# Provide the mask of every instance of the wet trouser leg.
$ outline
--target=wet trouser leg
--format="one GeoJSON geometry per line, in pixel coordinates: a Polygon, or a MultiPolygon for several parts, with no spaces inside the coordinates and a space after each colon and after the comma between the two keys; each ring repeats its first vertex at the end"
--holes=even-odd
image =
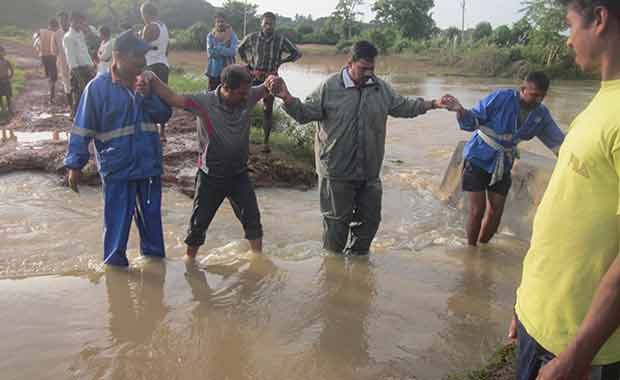
{"type": "Polygon", "coordinates": [[[129,264],[126,255],[126,250],[131,223],[138,203],[139,207],[136,220],[141,238],[141,252],[146,255],[164,257],[163,230],[161,223],[161,183],[159,177],[135,181],[104,181],[103,187],[104,193],[104,263],[110,265],[125,266],[129,264]]]}
{"type": "Polygon", "coordinates": [[[368,254],[372,242],[380,225],[381,218],[382,196],[382,184],[380,179],[376,179],[363,182],[356,189],[356,193],[354,203],[353,219],[350,228],[349,240],[345,249],[345,253],[349,254],[362,255],[368,254]]]}
{"type": "Polygon", "coordinates": [[[126,256],[126,249],[131,223],[135,208],[136,202],[136,193],[137,187],[134,182],[124,181],[106,181],[104,178],[103,182],[104,204],[104,264],[120,266],[126,266],[129,264],[126,256]]]}
{"type": "Polygon", "coordinates": [[[161,211],[162,186],[160,177],[158,176],[136,182],[137,190],[137,204],[135,220],[139,230],[141,254],[146,256],[165,257],[165,252],[161,211]]]}
{"type": "Polygon", "coordinates": [[[323,247],[328,250],[337,253],[343,253],[347,243],[351,222],[353,217],[354,203],[356,194],[354,181],[343,181],[333,180],[326,178],[320,178],[319,188],[320,198],[320,205],[323,221],[323,247]]]}
{"type": "Polygon", "coordinates": [[[224,199],[228,196],[229,188],[228,190],[226,180],[206,175],[202,170],[199,170],[196,176],[193,208],[187,235],[185,242],[189,247],[197,247],[202,246],[205,242],[207,230],[224,199]]]}

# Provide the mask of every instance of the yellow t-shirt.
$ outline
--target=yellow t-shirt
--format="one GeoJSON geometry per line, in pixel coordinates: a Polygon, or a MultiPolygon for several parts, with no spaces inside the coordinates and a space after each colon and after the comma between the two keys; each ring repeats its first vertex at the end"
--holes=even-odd
{"type": "MultiPolygon", "coordinates": [[[[557,355],[562,352],[574,337],[590,306],[602,278],[619,252],[620,242],[619,220],[620,132],[620,80],[603,82],[602,87],[591,103],[574,121],[561,148],[557,164],[534,220],[531,246],[524,260],[522,281],[517,293],[516,313],[528,333],[545,349],[557,355]]],[[[593,365],[603,365],[620,361],[620,332],[616,331],[597,354],[593,365]]]]}

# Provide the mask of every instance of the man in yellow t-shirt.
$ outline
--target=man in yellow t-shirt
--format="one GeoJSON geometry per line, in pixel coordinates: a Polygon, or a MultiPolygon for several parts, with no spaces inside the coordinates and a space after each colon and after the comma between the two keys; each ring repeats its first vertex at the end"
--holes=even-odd
{"type": "Polygon", "coordinates": [[[620,324],[620,218],[620,115],[618,111],[620,96],[620,0],[557,0],[567,7],[567,21],[571,31],[568,43],[575,50],[577,63],[584,69],[599,68],[602,78],[602,86],[590,105],[575,119],[561,148],[557,164],[535,218],[531,246],[524,260],[522,282],[517,292],[516,315],[509,332],[509,337],[518,340],[517,380],[561,380],[574,379],[620,379],[620,332],[616,330],[620,324]]]}

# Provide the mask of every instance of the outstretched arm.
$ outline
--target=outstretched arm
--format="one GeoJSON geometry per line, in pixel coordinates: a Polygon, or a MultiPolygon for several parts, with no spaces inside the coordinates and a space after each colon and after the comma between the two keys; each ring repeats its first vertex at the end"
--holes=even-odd
{"type": "Polygon", "coordinates": [[[288,90],[286,84],[282,78],[275,76],[269,76],[266,82],[267,89],[275,96],[281,98],[284,102],[284,111],[301,124],[305,124],[314,121],[319,121],[324,119],[323,100],[323,91],[325,84],[320,85],[311,95],[306,98],[305,102],[301,102],[301,100],[292,96],[288,90]]]}
{"type": "Polygon", "coordinates": [[[171,107],[176,108],[184,108],[187,98],[184,96],[177,94],[164,83],[151,71],[146,71],[142,73],[141,77],[143,81],[139,81],[138,91],[148,92],[148,90],[152,91],[171,107]],[[150,86],[150,89],[146,90],[140,86],[150,86]]]}
{"type": "Polygon", "coordinates": [[[539,132],[537,136],[546,147],[549,148],[557,157],[559,154],[559,150],[564,140],[565,136],[561,129],[557,125],[550,114],[546,115],[544,120],[545,124],[541,131],[539,132]]]}
{"type": "Polygon", "coordinates": [[[390,106],[388,112],[391,117],[412,118],[424,114],[428,111],[434,109],[445,108],[445,105],[441,101],[433,100],[425,100],[421,98],[411,98],[402,96],[396,93],[391,86],[387,85],[387,88],[390,106]]]}

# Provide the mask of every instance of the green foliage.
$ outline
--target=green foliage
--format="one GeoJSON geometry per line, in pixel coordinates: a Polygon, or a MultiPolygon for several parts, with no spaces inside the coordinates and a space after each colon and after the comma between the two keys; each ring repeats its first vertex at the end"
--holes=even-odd
{"type": "Polygon", "coordinates": [[[221,11],[225,16],[227,23],[229,23],[240,38],[243,36],[244,13],[246,13],[246,25],[248,34],[259,30],[260,24],[260,20],[257,15],[258,5],[254,4],[246,4],[242,1],[234,0],[226,0],[222,7],[221,11]]]}
{"type": "Polygon", "coordinates": [[[297,26],[296,30],[301,36],[306,35],[314,33],[314,27],[310,24],[302,23],[297,26]]]}
{"type": "Polygon", "coordinates": [[[54,10],[50,5],[48,1],[42,0],[17,0],[13,1],[3,1],[2,10],[0,13],[0,26],[13,25],[17,25],[21,27],[30,27],[45,26],[50,16],[54,14],[54,10]]]}
{"type": "Polygon", "coordinates": [[[202,22],[198,22],[187,29],[171,31],[171,38],[169,48],[173,50],[206,50],[206,41],[208,33],[212,30],[212,26],[202,22]]]}
{"type": "Polygon", "coordinates": [[[373,28],[364,32],[359,38],[370,42],[383,54],[387,53],[388,49],[392,48],[397,40],[398,35],[398,31],[390,28],[373,28]]]}
{"type": "Polygon", "coordinates": [[[193,75],[195,74],[186,73],[182,70],[174,68],[171,71],[169,78],[169,85],[175,92],[184,94],[189,93],[197,93],[206,91],[208,88],[208,81],[206,77],[201,75],[201,76],[193,75]]]}
{"type": "Polygon", "coordinates": [[[30,44],[32,40],[32,36],[30,32],[24,30],[12,25],[4,25],[0,27],[0,39],[10,40],[27,44],[30,44]]]}
{"type": "Polygon", "coordinates": [[[302,36],[296,29],[290,28],[286,28],[280,27],[279,29],[278,27],[278,32],[282,34],[286,37],[292,42],[296,44],[298,44],[302,42],[302,36]]]}
{"type": "Polygon", "coordinates": [[[343,35],[345,39],[350,39],[355,33],[354,29],[356,26],[356,17],[362,14],[357,9],[363,4],[363,0],[339,0],[335,10],[331,16],[336,25],[338,31],[343,35]]]}
{"type": "Polygon", "coordinates": [[[481,22],[476,25],[476,26],[473,33],[473,37],[474,41],[479,41],[486,38],[491,36],[493,32],[493,28],[489,22],[481,22]]]}
{"type": "Polygon", "coordinates": [[[511,30],[511,43],[514,44],[525,45],[529,42],[530,36],[533,30],[532,26],[526,18],[523,18],[514,24],[511,30]]]}
{"type": "Polygon", "coordinates": [[[386,24],[398,29],[406,38],[423,39],[430,37],[434,30],[435,24],[432,18],[431,11],[434,6],[434,0],[377,0],[374,4],[372,9],[376,14],[376,21],[386,24]]]}
{"type": "Polygon", "coordinates": [[[512,32],[510,28],[506,25],[502,25],[497,28],[493,31],[492,38],[493,42],[498,46],[504,47],[512,44],[512,32]]]}

